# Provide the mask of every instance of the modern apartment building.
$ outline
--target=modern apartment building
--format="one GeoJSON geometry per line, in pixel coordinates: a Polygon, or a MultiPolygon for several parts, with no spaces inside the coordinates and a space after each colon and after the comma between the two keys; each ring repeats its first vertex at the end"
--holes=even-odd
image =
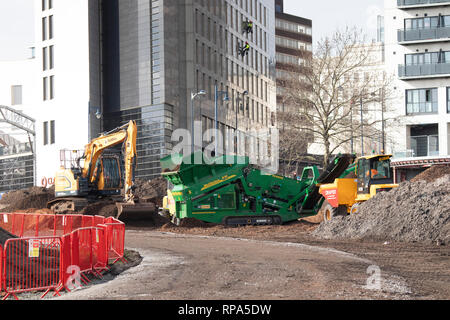
{"type": "MultiPolygon", "coordinates": [[[[283,98],[286,87],[286,80],[302,76],[302,67],[307,59],[311,57],[312,53],[312,20],[285,13],[284,10],[284,0],[275,0],[275,14],[276,26],[275,30],[276,48],[276,68],[277,90],[277,111],[282,112],[295,111],[295,106],[288,105],[283,98]]],[[[302,153],[307,153],[306,143],[302,153]]],[[[283,125],[280,125],[280,129],[283,130],[283,125]]]]}
{"type": "Polygon", "coordinates": [[[138,158],[136,178],[149,179],[160,174],[159,158],[170,153],[177,141],[171,141],[172,133],[179,128],[190,130],[193,121],[201,122],[204,130],[217,127],[225,134],[252,129],[263,129],[272,127],[276,109],[275,56],[275,6],[273,0],[219,0],[215,1],[197,0],[82,0],[76,1],[54,0],[35,0],[35,57],[33,65],[33,78],[35,90],[31,102],[30,115],[36,119],[36,185],[49,184],[63,159],[61,150],[80,150],[95,136],[135,119],[138,125],[138,158]],[[251,47],[247,55],[239,55],[239,49],[247,41],[251,47]],[[252,33],[245,32],[245,21],[253,21],[252,33]],[[205,89],[206,95],[191,99],[191,94],[205,89]],[[219,98],[215,99],[217,89],[219,98]],[[228,102],[223,99],[228,95],[228,102]]]}
{"type": "Polygon", "coordinates": [[[396,142],[392,149],[399,166],[414,161],[424,160],[422,164],[434,163],[429,159],[437,159],[448,158],[450,152],[450,1],[434,0],[385,0],[385,50],[387,71],[397,74],[398,78],[396,85],[401,93],[400,98],[396,103],[396,114],[401,121],[397,129],[389,134],[396,137],[396,142]]]}

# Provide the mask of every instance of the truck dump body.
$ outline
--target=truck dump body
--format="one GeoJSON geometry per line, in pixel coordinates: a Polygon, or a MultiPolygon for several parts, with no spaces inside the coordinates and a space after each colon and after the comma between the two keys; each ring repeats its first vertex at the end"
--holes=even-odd
{"type": "Polygon", "coordinates": [[[208,222],[230,224],[278,224],[317,214],[323,199],[318,190],[317,183],[325,183],[333,180],[345,171],[353,158],[347,155],[337,157],[321,176],[316,167],[309,167],[304,169],[301,180],[296,180],[276,175],[264,175],[261,170],[249,164],[249,159],[245,157],[233,156],[224,156],[206,160],[201,152],[183,158],[179,155],[167,157],[161,160],[163,175],[174,185],[173,189],[168,191],[168,209],[171,215],[177,219],[194,218],[208,222]]]}

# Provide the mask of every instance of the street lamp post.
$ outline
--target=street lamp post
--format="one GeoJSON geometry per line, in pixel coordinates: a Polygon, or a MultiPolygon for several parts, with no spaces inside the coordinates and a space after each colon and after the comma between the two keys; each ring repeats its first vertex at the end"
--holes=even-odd
{"type": "MultiPolygon", "coordinates": [[[[235,116],[235,152],[237,156],[238,148],[238,115],[240,108],[240,102],[245,100],[243,98],[241,99],[239,95],[236,100],[237,102],[235,116]]],[[[242,93],[242,96],[244,96],[248,95],[248,91],[247,90],[242,93]]]]}
{"type": "Polygon", "coordinates": [[[360,97],[360,104],[361,122],[361,156],[364,156],[364,144],[363,146],[364,141],[363,132],[364,134],[363,117],[363,99],[364,98],[360,97]]]}
{"type": "Polygon", "coordinates": [[[195,149],[194,128],[194,122],[195,118],[194,113],[194,101],[197,96],[206,95],[206,91],[205,90],[201,90],[197,93],[191,92],[191,145],[194,153],[195,149]]]}
{"type": "Polygon", "coordinates": [[[224,96],[224,101],[229,101],[228,92],[226,91],[219,91],[218,88],[217,84],[215,84],[215,131],[216,135],[215,142],[215,156],[217,156],[218,155],[217,150],[217,146],[218,122],[218,102],[219,96],[225,95],[224,96]]]}

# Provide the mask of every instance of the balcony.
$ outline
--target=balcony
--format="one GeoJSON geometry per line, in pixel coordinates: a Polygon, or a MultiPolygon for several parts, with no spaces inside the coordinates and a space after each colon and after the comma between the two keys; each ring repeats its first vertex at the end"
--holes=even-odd
{"type": "Polygon", "coordinates": [[[404,66],[406,65],[399,65],[398,75],[401,80],[410,80],[428,78],[433,78],[450,77],[450,63],[435,63],[433,64],[428,64],[410,65],[404,66]]]}
{"type": "Polygon", "coordinates": [[[450,41],[450,27],[440,27],[436,28],[411,29],[402,29],[398,30],[398,40],[399,44],[410,44],[424,42],[450,41]]]}
{"type": "Polygon", "coordinates": [[[450,1],[446,0],[397,0],[397,4],[400,9],[407,9],[414,8],[429,7],[445,5],[450,5],[450,1]]]}

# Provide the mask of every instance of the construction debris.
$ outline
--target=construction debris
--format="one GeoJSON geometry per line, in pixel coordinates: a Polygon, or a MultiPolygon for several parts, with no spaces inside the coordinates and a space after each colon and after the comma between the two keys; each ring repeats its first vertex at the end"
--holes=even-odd
{"type": "Polygon", "coordinates": [[[410,181],[415,182],[422,180],[424,180],[428,182],[431,182],[443,176],[450,174],[450,166],[444,165],[435,165],[426,170],[415,177],[410,181]]]}
{"type": "Polygon", "coordinates": [[[434,180],[432,176],[436,177],[441,174],[436,174],[440,169],[433,168],[414,181],[404,182],[399,187],[388,192],[380,193],[360,206],[357,214],[344,217],[336,217],[327,223],[322,223],[312,234],[326,239],[358,239],[389,240],[410,242],[439,243],[446,244],[450,243],[450,175],[446,175],[434,180]]]}
{"type": "Polygon", "coordinates": [[[55,198],[55,192],[54,187],[51,188],[35,187],[25,189],[16,191],[9,192],[3,195],[0,200],[0,204],[6,207],[1,211],[8,212],[21,210],[36,209],[42,209],[47,208],[47,202],[55,198]]]}

